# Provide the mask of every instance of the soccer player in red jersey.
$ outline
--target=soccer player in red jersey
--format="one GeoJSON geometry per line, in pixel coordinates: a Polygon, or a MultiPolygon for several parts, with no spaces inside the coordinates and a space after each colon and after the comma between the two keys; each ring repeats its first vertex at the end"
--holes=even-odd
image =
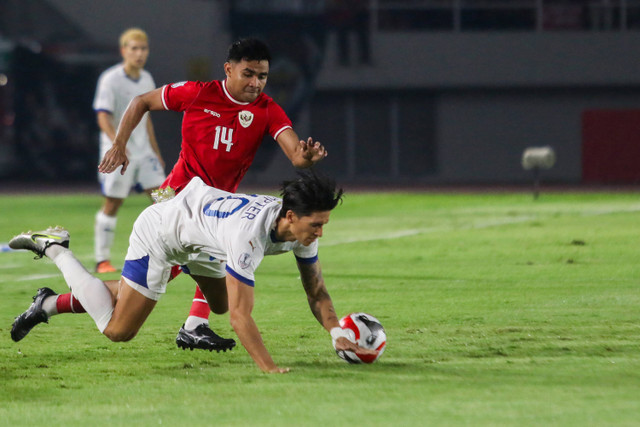
{"type": "MultiPolygon", "coordinates": [[[[199,177],[208,185],[234,193],[251,164],[262,140],[268,134],[272,136],[296,168],[307,168],[326,157],[327,152],[321,143],[312,139],[300,140],[284,110],[263,92],[268,76],[271,57],[268,47],[258,39],[248,38],[237,41],[230,46],[224,68],[226,79],[221,81],[199,82],[187,81],[166,85],[133,98],[122,119],[111,149],[105,154],[98,168],[99,172],[112,173],[122,165],[121,173],[125,172],[129,164],[125,146],[133,130],[147,111],[170,110],[183,113],[181,150],[179,158],[161,188],[171,187],[176,193],[181,191],[193,177],[199,177]]],[[[188,318],[175,339],[179,347],[218,350],[234,347],[233,340],[221,338],[210,329],[208,323],[210,308],[201,290],[197,288],[188,318]]],[[[57,303],[43,304],[47,316],[65,312],[85,312],[80,304],[69,294],[59,295],[57,303]]],[[[29,328],[21,338],[37,323],[27,322],[29,328]]],[[[13,329],[23,329],[21,325],[14,323],[13,329]]]]}

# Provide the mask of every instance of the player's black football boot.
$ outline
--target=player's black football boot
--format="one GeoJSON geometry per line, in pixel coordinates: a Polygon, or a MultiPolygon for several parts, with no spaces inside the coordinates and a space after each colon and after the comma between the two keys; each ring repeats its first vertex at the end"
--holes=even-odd
{"type": "Polygon", "coordinates": [[[236,344],[235,340],[223,338],[218,335],[205,324],[201,324],[193,330],[186,330],[183,325],[180,329],[176,339],[176,343],[180,348],[185,349],[189,348],[191,350],[196,349],[200,349],[219,352],[220,351],[232,350],[236,344]]]}
{"type": "Polygon", "coordinates": [[[23,313],[15,318],[10,334],[12,339],[17,342],[24,338],[31,330],[35,326],[40,323],[48,323],[48,317],[46,313],[42,308],[43,301],[49,296],[58,295],[52,289],[45,287],[39,289],[37,293],[33,298],[33,302],[29,308],[23,313]]]}

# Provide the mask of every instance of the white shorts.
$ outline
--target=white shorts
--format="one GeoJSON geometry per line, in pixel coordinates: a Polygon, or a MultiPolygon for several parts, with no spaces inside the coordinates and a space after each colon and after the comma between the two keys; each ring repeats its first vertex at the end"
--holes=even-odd
{"type": "Polygon", "coordinates": [[[139,159],[131,160],[124,175],[120,175],[121,167],[108,174],[99,173],[98,178],[102,188],[103,195],[108,197],[124,199],[129,195],[131,189],[134,188],[139,192],[159,187],[164,181],[166,177],[163,169],[157,157],[150,155],[139,159]]]}
{"type": "Polygon", "coordinates": [[[179,265],[186,274],[217,278],[223,278],[226,274],[226,262],[202,253],[191,254],[183,258],[182,262],[172,257],[171,252],[160,234],[162,229],[161,215],[163,202],[146,208],[140,215],[134,224],[124,265],[122,275],[128,285],[146,297],[157,301],[166,291],[166,286],[171,277],[172,267],[179,265]]]}

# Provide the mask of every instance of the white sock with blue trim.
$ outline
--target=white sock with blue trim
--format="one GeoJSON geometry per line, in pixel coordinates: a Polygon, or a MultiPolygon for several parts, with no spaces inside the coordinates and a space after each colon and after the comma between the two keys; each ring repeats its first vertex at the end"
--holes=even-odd
{"type": "Polygon", "coordinates": [[[46,250],[46,255],[51,258],[62,273],[66,282],[73,294],[82,305],[95,322],[101,334],[107,326],[113,314],[113,305],[111,293],[104,282],[90,274],[84,267],[75,257],[71,251],[59,245],[53,245],[46,250]]]}
{"type": "Polygon", "coordinates": [[[109,216],[100,211],[99,211],[95,218],[94,235],[95,242],[94,247],[96,262],[106,261],[110,259],[110,250],[113,245],[115,237],[115,231],[117,223],[117,217],[113,216],[109,216]]]}

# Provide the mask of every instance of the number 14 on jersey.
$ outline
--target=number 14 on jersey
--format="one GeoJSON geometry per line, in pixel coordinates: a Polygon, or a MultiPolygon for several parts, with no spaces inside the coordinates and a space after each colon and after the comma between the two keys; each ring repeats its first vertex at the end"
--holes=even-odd
{"type": "Polygon", "coordinates": [[[233,129],[228,128],[223,126],[216,126],[215,131],[215,139],[213,149],[218,150],[219,148],[219,144],[221,143],[226,145],[226,152],[230,152],[232,145],[233,145],[232,140],[233,129]]]}

